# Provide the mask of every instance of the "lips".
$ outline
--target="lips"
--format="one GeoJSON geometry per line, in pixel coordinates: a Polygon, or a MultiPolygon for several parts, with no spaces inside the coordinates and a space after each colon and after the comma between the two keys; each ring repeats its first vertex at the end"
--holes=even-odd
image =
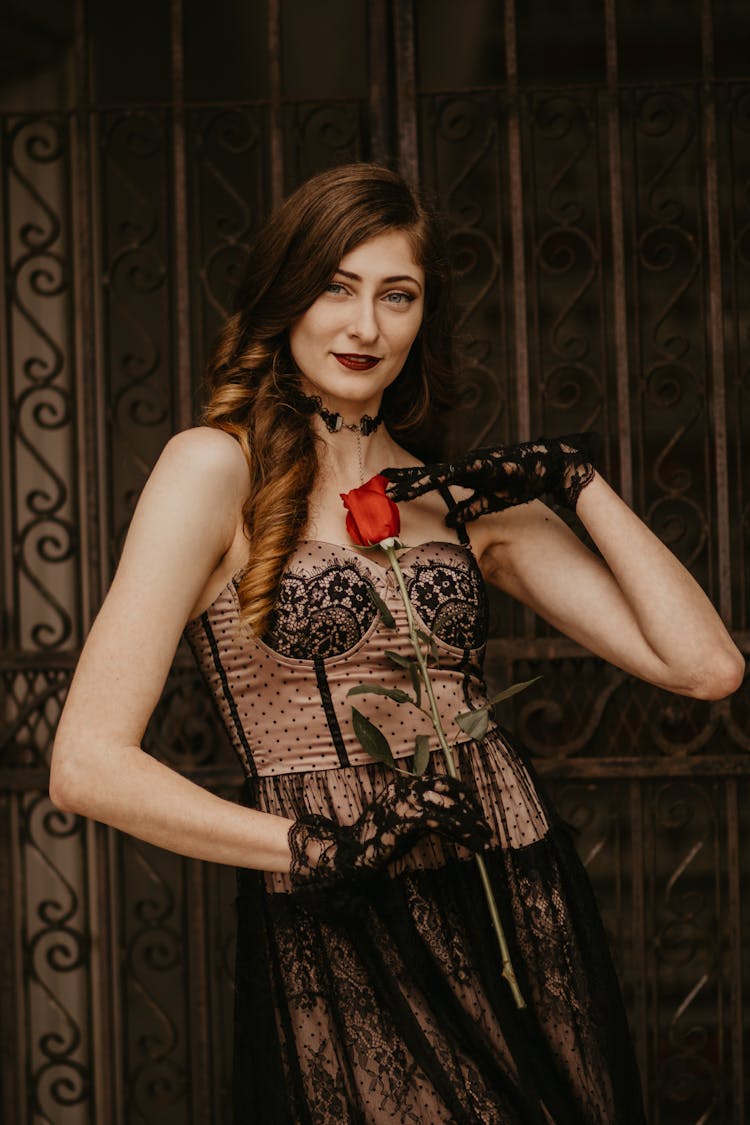
{"type": "Polygon", "coordinates": [[[380,361],[380,357],[354,353],[333,353],[340,364],[350,370],[359,371],[365,371],[371,369],[380,361]]]}

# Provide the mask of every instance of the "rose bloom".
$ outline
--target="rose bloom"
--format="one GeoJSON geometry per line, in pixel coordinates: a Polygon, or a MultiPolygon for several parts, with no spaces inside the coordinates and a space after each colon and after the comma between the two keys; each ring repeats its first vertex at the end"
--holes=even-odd
{"type": "Polygon", "coordinates": [[[364,547],[372,546],[397,537],[400,530],[400,515],[397,505],[384,493],[389,482],[385,476],[378,474],[357,488],[345,494],[340,494],[347,512],[346,521],[347,532],[354,543],[364,547]]]}

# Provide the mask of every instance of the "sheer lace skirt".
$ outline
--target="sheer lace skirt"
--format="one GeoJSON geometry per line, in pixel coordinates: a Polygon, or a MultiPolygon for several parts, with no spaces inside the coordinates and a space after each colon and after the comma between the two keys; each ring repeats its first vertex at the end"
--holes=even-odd
{"type": "MultiPolygon", "coordinates": [[[[493,848],[484,855],[527,1009],[519,1013],[501,976],[499,954],[474,858],[460,849],[432,836],[380,875],[368,877],[344,895],[322,894],[310,901],[290,893],[286,876],[240,871],[235,1060],[235,1123],[404,1125],[417,1122],[450,1125],[642,1123],[638,1079],[617,983],[588,883],[564,829],[553,826],[524,763],[497,730],[478,743],[466,742],[459,750],[459,773],[475,788],[493,832],[493,848]]],[[[290,817],[313,811],[350,824],[393,775],[388,767],[373,765],[260,779],[250,801],[258,808],[290,817]]],[[[436,774],[446,770],[437,754],[429,767],[436,774]]]]}

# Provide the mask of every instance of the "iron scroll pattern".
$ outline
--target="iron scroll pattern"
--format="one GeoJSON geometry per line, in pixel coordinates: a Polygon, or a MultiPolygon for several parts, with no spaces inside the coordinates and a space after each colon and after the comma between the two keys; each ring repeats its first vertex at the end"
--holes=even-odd
{"type": "Polygon", "coordinates": [[[724,241],[727,248],[725,281],[727,296],[726,306],[730,313],[727,336],[727,369],[731,376],[728,392],[728,412],[730,424],[730,453],[732,466],[739,488],[737,507],[732,520],[733,533],[732,553],[738,560],[733,572],[733,601],[737,628],[750,628],[750,591],[747,584],[747,575],[750,569],[750,452],[747,447],[747,436],[750,432],[750,86],[737,84],[722,89],[718,109],[718,119],[724,126],[719,135],[719,175],[728,188],[724,241]]]}
{"type": "Polygon", "coordinates": [[[76,433],[73,405],[72,286],[70,254],[71,231],[68,196],[70,147],[68,118],[52,116],[2,117],[3,168],[0,173],[6,210],[5,271],[8,292],[5,348],[9,374],[6,408],[10,426],[7,471],[12,492],[14,604],[12,647],[48,652],[76,644],[80,638],[77,522],[78,516],[75,494],[69,486],[75,457],[76,433]]]}
{"type": "Polygon", "coordinates": [[[634,407],[638,423],[634,441],[638,454],[635,470],[637,504],[650,525],[715,597],[715,549],[709,529],[713,521],[710,420],[707,405],[708,310],[704,299],[708,289],[705,218],[703,207],[701,120],[698,92],[693,87],[672,87],[667,90],[637,90],[621,95],[626,137],[625,164],[632,176],[626,192],[634,202],[627,233],[632,262],[630,337],[633,341],[639,392],[634,407]]]}
{"type": "Polygon", "coordinates": [[[284,135],[286,139],[285,166],[287,178],[287,189],[291,190],[313,175],[332,167],[365,159],[368,145],[368,128],[365,102],[357,100],[332,100],[322,102],[294,102],[285,107],[284,135]]]}
{"type": "Polygon", "coordinates": [[[191,303],[195,313],[192,320],[193,383],[198,388],[210,347],[225,319],[232,310],[233,293],[240,281],[246,248],[259,228],[266,212],[269,192],[264,132],[265,114],[262,105],[191,108],[187,115],[187,138],[191,199],[189,247],[192,255],[191,282],[191,303]]]}
{"type": "Polygon", "coordinates": [[[503,128],[503,102],[493,93],[422,96],[420,104],[421,163],[424,186],[440,203],[447,229],[449,251],[460,312],[457,326],[460,350],[462,399],[455,423],[457,445],[489,443],[508,439],[515,429],[510,403],[513,399],[509,342],[509,294],[502,264],[507,258],[506,246],[507,228],[503,211],[506,200],[506,180],[500,139],[503,128]],[[477,433],[476,419],[483,419],[477,433]]]}
{"type": "Polygon", "coordinates": [[[531,314],[530,318],[531,398],[536,407],[532,430],[536,433],[565,433],[593,429],[609,435],[606,384],[609,363],[606,341],[608,314],[602,267],[603,223],[602,143],[601,94],[585,89],[530,94],[523,100],[524,146],[528,184],[526,221],[533,271],[530,278],[531,314]]]}
{"type": "Polygon", "coordinates": [[[647,1095],[647,1119],[677,1125],[687,1122],[714,1121],[729,1125],[737,1121],[733,1087],[744,1066],[742,1055],[733,1049],[731,1011],[741,1003],[741,982],[727,973],[727,945],[730,929],[739,919],[740,904],[732,892],[729,870],[731,835],[724,826],[724,806],[734,782],[673,778],[650,780],[622,779],[594,782],[562,780],[552,783],[556,807],[575,833],[576,845],[590,876],[619,971],[632,1024],[640,1050],[642,1074],[647,1095]]]}
{"type": "MultiPolygon", "coordinates": [[[[122,1062],[129,1118],[141,1125],[183,1125],[184,1121],[226,1120],[231,1044],[227,1041],[232,1025],[233,979],[231,949],[234,918],[232,909],[234,874],[230,869],[212,866],[199,873],[205,905],[194,901],[195,873],[187,859],[122,835],[117,841],[121,886],[119,945],[122,952],[119,986],[124,1002],[124,1054],[122,1062]],[[209,1092],[215,1106],[210,1117],[195,1086],[195,1076],[203,1071],[216,1074],[216,1089],[209,1092]],[[199,1038],[190,1034],[199,1010],[211,1025],[199,1038]],[[196,986],[195,976],[205,977],[205,992],[196,986]],[[205,930],[205,949],[198,940],[200,930],[205,930]],[[210,910],[210,926],[204,910],[210,910]]],[[[191,779],[229,799],[236,799],[243,774],[190,653],[182,646],[144,738],[144,749],[191,779]]]]}
{"type": "Polygon", "coordinates": [[[81,818],[53,809],[45,793],[25,792],[18,800],[19,826],[19,849],[26,872],[22,940],[26,980],[24,995],[26,1021],[29,1033],[27,1063],[28,1068],[27,1103],[35,1121],[59,1125],[87,1120],[91,1095],[91,1045],[88,1028],[90,936],[88,932],[87,904],[80,890],[85,886],[81,818]]]}
{"type": "MultiPolygon", "coordinates": [[[[175,365],[172,350],[174,307],[169,280],[170,243],[168,190],[169,184],[169,126],[164,112],[126,109],[107,111],[99,120],[102,243],[101,254],[101,302],[108,429],[108,516],[110,565],[113,572],[139,493],[161,449],[176,429],[175,365]]],[[[187,325],[175,325],[177,331],[187,331],[187,325]]]]}

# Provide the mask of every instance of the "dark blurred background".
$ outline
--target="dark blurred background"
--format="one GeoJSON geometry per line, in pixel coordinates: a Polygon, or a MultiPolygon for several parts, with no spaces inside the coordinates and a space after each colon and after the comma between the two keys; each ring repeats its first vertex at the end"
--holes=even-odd
{"type": "MultiPolygon", "coordinates": [[[[324,167],[363,158],[388,163],[422,186],[446,216],[460,299],[464,375],[455,446],[594,428],[604,436],[603,472],[707,588],[744,652],[750,650],[747,562],[750,546],[750,7],[745,0],[186,0],[5,2],[0,5],[1,407],[3,640],[0,763],[0,1117],[10,1125],[196,1125],[225,1122],[232,1029],[233,873],[189,862],[53,810],[45,794],[50,743],[79,647],[107,587],[138,492],[164,441],[195,418],[206,351],[230,300],[245,247],[269,210],[302,179],[324,167]]],[[[748,1120],[750,897],[740,894],[750,870],[750,741],[747,690],[722,703],[694,702],[647,687],[592,658],[519,608],[494,597],[488,674],[497,683],[543,674],[539,686],[499,717],[523,738],[577,834],[616,954],[642,1067],[651,1125],[742,1125],[748,1120]]],[[[236,794],[240,777],[188,656],[181,651],[148,735],[148,750],[222,794],[236,794]]]]}

